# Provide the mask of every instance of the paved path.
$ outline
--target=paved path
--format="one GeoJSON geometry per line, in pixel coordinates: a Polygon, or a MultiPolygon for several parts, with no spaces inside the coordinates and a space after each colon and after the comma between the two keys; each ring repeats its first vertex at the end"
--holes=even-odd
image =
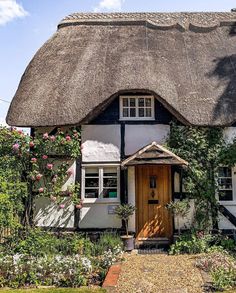
{"type": "Polygon", "coordinates": [[[153,255],[130,255],[126,256],[121,268],[121,272],[117,286],[113,292],[126,293],[198,293],[202,293],[203,280],[199,271],[194,265],[194,261],[195,257],[190,255],[171,256],[160,254],[153,255]]]}

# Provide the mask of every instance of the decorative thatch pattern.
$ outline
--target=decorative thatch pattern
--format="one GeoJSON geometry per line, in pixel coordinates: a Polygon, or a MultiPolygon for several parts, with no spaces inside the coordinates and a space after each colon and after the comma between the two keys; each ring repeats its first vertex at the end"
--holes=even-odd
{"type": "Polygon", "coordinates": [[[60,24],[58,30],[49,41],[42,46],[26,69],[12,103],[8,114],[7,121],[10,125],[25,126],[46,126],[69,125],[87,122],[94,117],[109,103],[116,93],[135,90],[144,90],[155,94],[168,109],[186,123],[197,125],[231,125],[236,119],[236,28],[233,24],[236,19],[236,13],[156,13],[148,14],[75,14],[63,20],[60,24]],[[156,24],[150,26],[150,21],[156,24]]]}

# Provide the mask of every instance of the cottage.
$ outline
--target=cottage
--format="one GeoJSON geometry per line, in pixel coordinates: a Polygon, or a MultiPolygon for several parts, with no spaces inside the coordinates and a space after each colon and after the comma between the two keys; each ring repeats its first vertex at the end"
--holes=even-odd
{"type": "MultiPolygon", "coordinates": [[[[163,145],[169,132],[171,120],[186,125],[226,127],[225,135],[230,142],[236,135],[236,12],[229,13],[151,13],[73,14],[66,17],[59,23],[57,32],[41,47],[26,69],[9,110],[7,118],[8,124],[25,127],[53,133],[56,127],[80,126],[82,133],[82,159],[72,163],[71,167],[74,171],[70,180],[81,182],[81,197],[85,200],[78,219],[74,215],[73,205],[68,206],[63,210],[59,210],[46,199],[38,200],[35,219],[38,226],[86,229],[96,229],[121,228],[121,223],[114,214],[114,207],[121,202],[130,202],[136,206],[136,211],[128,228],[141,238],[160,237],[170,238],[175,228],[175,224],[165,208],[166,203],[175,198],[182,192],[181,175],[180,170],[189,163],[166,149],[163,145]]],[[[236,168],[225,168],[221,172],[222,179],[227,179],[227,186],[221,186],[225,191],[225,197],[220,198],[220,202],[225,208],[219,222],[220,229],[235,229],[236,221],[236,168]]],[[[181,225],[186,228],[191,221],[191,213],[181,225]]]]}

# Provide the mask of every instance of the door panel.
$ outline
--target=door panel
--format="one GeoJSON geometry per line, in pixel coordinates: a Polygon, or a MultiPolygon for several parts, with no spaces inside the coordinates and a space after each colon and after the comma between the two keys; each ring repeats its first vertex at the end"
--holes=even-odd
{"type": "Polygon", "coordinates": [[[172,219],[171,215],[165,207],[167,203],[171,201],[171,190],[170,186],[171,178],[170,166],[164,165],[157,166],[153,165],[136,166],[136,205],[137,209],[136,216],[136,234],[138,238],[149,238],[166,237],[170,238],[172,234],[172,219]]]}

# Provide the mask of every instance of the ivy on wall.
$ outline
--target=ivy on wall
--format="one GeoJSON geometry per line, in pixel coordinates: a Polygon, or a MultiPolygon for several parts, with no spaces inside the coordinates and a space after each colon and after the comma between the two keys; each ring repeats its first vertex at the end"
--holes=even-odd
{"type": "Polygon", "coordinates": [[[219,127],[202,127],[180,126],[172,123],[170,133],[167,142],[167,146],[176,154],[187,161],[188,161],[189,165],[184,171],[183,175],[184,179],[184,185],[186,192],[190,197],[195,199],[195,225],[197,229],[209,229],[217,226],[218,212],[219,205],[217,200],[218,182],[218,170],[219,166],[233,166],[236,162],[236,140],[229,144],[225,141],[223,133],[224,129],[219,127]]]}

